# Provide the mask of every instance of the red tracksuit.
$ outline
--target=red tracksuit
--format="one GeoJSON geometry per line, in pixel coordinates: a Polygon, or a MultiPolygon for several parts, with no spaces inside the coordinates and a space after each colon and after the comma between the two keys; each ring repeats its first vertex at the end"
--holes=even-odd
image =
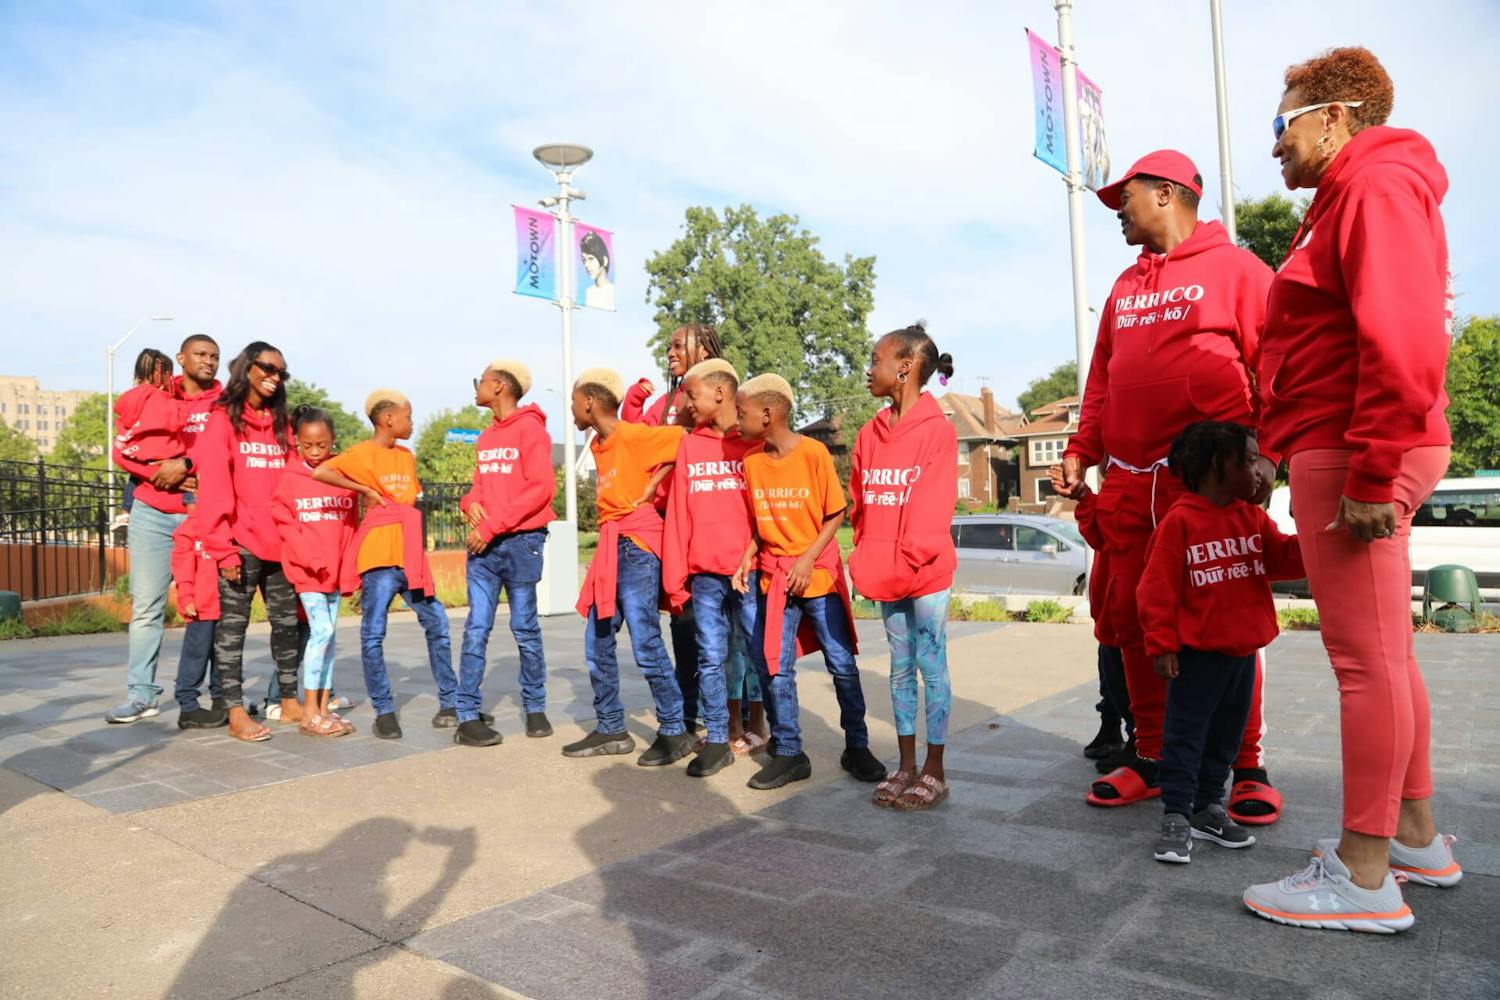
{"type": "Polygon", "coordinates": [[[204,546],[221,568],[241,565],[239,549],[243,547],[264,562],[281,562],[281,541],[269,504],[286,468],[287,450],[276,438],[270,413],[260,417],[246,406],[243,434],[236,434],[223,407],[213,409],[195,449],[199,486],[197,514],[203,519],[204,546]]]}
{"type": "Polygon", "coordinates": [[[476,501],[482,504],[486,517],[478,528],[487,543],[498,536],[543,528],[556,518],[551,508],[557,485],[551,458],[552,441],[546,427],[545,413],[535,403],[517,408],[503,420],[497,418],[482,432],[477,445],[477,459],[472,488],[459,502],[464,512],[476,501]]]}
{"type": "Polygon", "coordinates": [[[849,558],[849,570],[858,594],[874,601],[896,601],[949,589],[958,561],[950,527],[957,498],[957,440],[955,431],[930,393],[923,392],[911,410],[892,426],[890,408],[882,410],[859,430],[853,450],[850,492],[855,546],[849,558]]]}
{"type": "Polygon", "coordinates": [[[284,574],[297,593],[331,594],[340,591],[340,572],[344,555],[354,535],[359,518],[358,501],[352,491],[319,482],[312,477],[312,469],[301,457],[291,456],[270,500],[271,514],[281,540],[282,566],[284,574]]]}
{"type": "Polygon", "coordinates": [[[184,611],[185,604],[192,603],[197,611],[191,620],[216,621],[220,618],[219,577],[217,564],[205,550],[202,543],[200,518],[196,513],[190,516],[173,532],[173,547],[170,562],[173,579],[175,583],[179,615],[186,619],[191,617],[184,611]]]}
{"type": "MultiPolygon", "coordinates": [[[[1249,375],[1255,368],[1271,270],[1250,252],[1234,246],[1219,222],[1204,222],[1182,243],[1163,256],[1146,250],[1116,281],[1103,313],[1081,409],[1080,427],[1065,453],[1093,466],[1109,457],[1111,467],[1098,497],[1095,516],[1107,556],[1108,575],[1100,611],[1109,621],[1099,634],[1111,634],[1123,651],[1139,755],[1152,760],[1160,755],[1166,687],[1146,653],[1135,596],[1154,527],[1185,489],[1164,463],[1172,441],[1186,426],[1204,419],[1256,424],[1256,408],[1249,375]]],[[[1259,766],[1260,683],[1237,767],[1259,766]]]]}
{"type": "Polygon", "coordinates": [[[745,441],[734,426],[722,435],[705,425],[684,436],[679,448],[671,477],[663,540],[662,585],[672,607],[680,609],[690,600],[689,576],[703,573],[731,576],[737,571],[751,540],[751,525],[743,473],[744,455],[762,448],[761,442],[745,441]]]}

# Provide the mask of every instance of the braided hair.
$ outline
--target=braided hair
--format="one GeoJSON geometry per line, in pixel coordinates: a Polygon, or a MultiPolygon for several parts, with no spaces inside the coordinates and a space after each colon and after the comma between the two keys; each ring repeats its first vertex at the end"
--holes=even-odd
{"type": "MultiPolygon", "coordinates": [[[[702,324],[688,324],[678,328],[684,335],[684,349],[687,359],[685,371],[700,361],[723,357],[723,350],[717,330],[712,325],[702,324]],[[695,356],[701,351],[701,356],[695,356]]],[[[682,378],[669,375],[668,400],[674,399],[681,386],[682,378]]]]}
{"type": "Polygon", "coordinates": [[[1190,491],[1196,493],[1211,475],[1223,476],[1230,462],[1244,462],[1252,431],[1237,422],[1201,421],[1190,425],[1173,441],[1168,458],[1169,467],[1190,491]]]}
{"type": "Polygon", "coordinates": [[[137,356],[134,368],[134,379],[138,382],[147,382],[156,383],[159,376],[164,375],[169,378],[173,373],[173,360],[163,352],[154,348],[145,348],[137,356]]]}

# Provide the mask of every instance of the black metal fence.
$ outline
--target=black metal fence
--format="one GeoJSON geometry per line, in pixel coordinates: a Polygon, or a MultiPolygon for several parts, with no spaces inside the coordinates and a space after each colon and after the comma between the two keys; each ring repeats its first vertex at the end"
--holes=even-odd
{"type": "Polygon", "coordinates": [[[447,549],[464,548],[469,529],[460,510],[459,502],[471,487],[471,483],[439,482],[424,482],[422,484],[422,493],[417,505],[422,512],[426,545],[428,549],[447,549]]]}
{"type": "Polygon", "coordinates": [[[100,469],[55,465],[40,461],[34,462],[0,461],[0,590],[18,591],[25,601],[104,591],[111,585],[109,553],[111,505],[121,499],[125,476],[100,469]]]}

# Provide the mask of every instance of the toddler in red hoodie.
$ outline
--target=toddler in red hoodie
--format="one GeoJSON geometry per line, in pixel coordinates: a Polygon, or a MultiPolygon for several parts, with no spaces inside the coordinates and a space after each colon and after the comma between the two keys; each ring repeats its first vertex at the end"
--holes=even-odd
{"type": "Polygon", "coordinates": [[[271,512],[281,540],[283,572],[294,588],[310,628],[302,662],[303,716],[299,728],[305,735],[338,737],[354,731],[354,727],[330,709],[337,618],[340,606],[340,568],[359,521],[354,492],[316,481],[311,472],[331,456],[336,438],[331,416],[324,410],[303,403],[291,413],[298,455],[291,456],[271,498],[271,512]]]}
{"type": "Polygon", "coordinates": [[[1189,491],[1176,501],[1154,532],[1137,596],[1147,655],[1153,656],[1155,672],[1168,681],[1159,782],[1165,815],[1153,857],[1162,862],[1188,863],[1195,838],[1230,848],[1250,847],[1255,838],[1229,817],[1223,805],[1224,786],[1244,732],[1255,687],[1257,651],[1271,642],[1279,631],[1269,583],[1305,575],[1297,538],[1282,534],[1265,510],[1246,501],[1257,492],[1258,447],[1248,428],[1235,423],[1204,421],[1190,425],[1172,444],[1168,464],[1189,491]]]}
{"type": "MultiPolygon", "coordinates": [[[[181,408],[172,391],[173,361],[161,350],[146,348],[139,353],[135,362],[133,387],[120,395],[113,405],[115,434],[114,449],[119,456],[145,465],[180,456],[183,450],[181,408]]],[[[128,477],[122,508],[128,512],[132,508],[134,490],[141,477],[133,475],[128,477]]]]}
{"type": "Polygon", "coordinates": [[[942,762],[952,699],[946,655],[946,620],[957,557],[949,525],[957,501],[957,434],[925,385],[935,373],[945,381],[953,373],[952,356],[940,353],[921,322],[885,335],[876,343],[865,381],[872,395],[892,402],[860,430],[854,446],[850,490],[855,546],[848,563],[857,592],[880,603],[890,650],[890,683],[900,754],[899,767],[876,786],[872,801],[878,806],[910,810],[931,808],[949,795],[942,762]],[[919,775],[916,760],[917,673],[924,685],[927,756],[919,775]]]}
{"type": "Polygon", "coordinates": [[[204,549],[201,519],[193,512],[173,533],[173,545],[170,562],[179,613],[186,623],[175,685],[175,696],[180,708],[178,723],[180,729],[216,728],[227,725],[228,718],[213,649],[217,623],[220,616],[218,563],[204,549]],[[212,707],[205,709],[199,705],[199,691],[206,672],[208,676],[212,707]]]}

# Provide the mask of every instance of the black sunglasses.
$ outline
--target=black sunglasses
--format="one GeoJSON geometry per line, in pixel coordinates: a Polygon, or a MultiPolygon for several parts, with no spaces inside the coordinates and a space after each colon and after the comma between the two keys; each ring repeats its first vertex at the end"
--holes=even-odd
{"type": "Polygon", "coordinates": [[[263,371],[265,374],[275,376],[284,382],[288,381],[291,377],[291,373],[287,369],[264,363],[258,360],[253,360],[252,364],[263,371]]]}

